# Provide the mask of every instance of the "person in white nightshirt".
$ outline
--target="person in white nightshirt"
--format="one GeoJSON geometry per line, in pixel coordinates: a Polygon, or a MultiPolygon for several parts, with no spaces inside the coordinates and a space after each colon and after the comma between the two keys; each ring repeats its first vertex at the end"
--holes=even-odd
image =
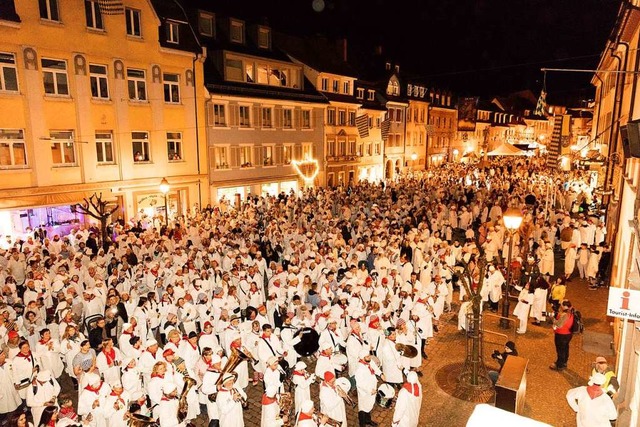
{"type": "Polygon", "coordinates": [[[27,396],[26,400],[27,406],[31,408],[31,412],[34,420],[34,424],[39,426],[40,418],[45,407],[57,404],[56,403],[56,399],[60,392],[60,386],[56,380],[52,375],[50,371],[44,370],[39,372],[34,382],[27,390],[27,396]]]}
{"type": "Polygon", "coordinates": [[[82,415],[84,419],[90,418],[88,426],[93,427],[107,427],[107,422],[105,417],[106,407],[106,398],[111,392],[110,388],[107,384],[103,382],[97,374],[86,374],[88,384],[81,390],[78,402],[78,415],[82,415]]]}
{"type": "Polygon", "coordinates": [[[295,386],[295,390],[294,394],[295,400],[295,412],[298,413],[303,402],[311,398],[310,389],[310,385],[315,382],[316,377],[305,370],[307,367],[306,362],[300,361],[294,365],[292,375],[292,382],[295,386]]]}
{"type": "Polygon", "coordinates": [[[534,299],[534,294],[529,292],[530,285],[527,283],[520,293],[518,297],[518,302],[512,314],[519,319],[519,323],[518,327],[516,331],[518,334],[522,334],[526,333],[527,328],[530,309],[533,303],[534,299]]]}
{"type": "Polygon", "coordinates": [[[335,376],[332,372],[328,371],[323,375],[323,381],[320,386],[319,398],[320,400],[320,412],[326,415],[330,418],[342,424],[342,427],[347,427],[346,410],[344,401],[336,391],[335,376]]]}
{"type": "Polygon", "coordinates": [[[592,376],[588,386],[582,386],[570,389],[566,394],[566,398],[569,405],[576,413],[577,427],[596,427],[609,426],[611,420],[617,419],[617,408],[609,395],[604,392],[601,386],[606,380],[605,374],[597,373],[592,376]]]}
{"type": "Polygon", "coordinates": [[[222,381],[222,385],[219,389],[216,402],[218,407],[218,411],[220,419],[220,427],[244,427],[243,409],[241,400],[246,398],[246,394],[240,389],[234,388],[235,378],[234,374],[225,374],[222,381]]]}
{"type": "Polygon", "coordinates": [[[395,406],[393,418],[392,427],[418,427],[419,417],[422,399],[422,387],[418,380],[418,375],[414,372],[410,372],[407,376],[407,380],[399,391],[395,406]]]}
{"type": "Polygon", "coordinates": [[[41,369],[49,370],[56,379],[61,375],[64,368],[61,357],[60,350],[60,345],[58,341],[51,338],[51,334],[48,328],[40,331],[41,338],[37,343],[35,353],[41,365],[41,369]]]}
{"type": "Polygon", "coordinates": [[[7,360],[7,352],[6,348],[2,348],[0,352],[0,414],[3,415],[15,411],[22,402],[22,401],[14,385],[10,374],[11,368],[11,362],[7,360]]]}

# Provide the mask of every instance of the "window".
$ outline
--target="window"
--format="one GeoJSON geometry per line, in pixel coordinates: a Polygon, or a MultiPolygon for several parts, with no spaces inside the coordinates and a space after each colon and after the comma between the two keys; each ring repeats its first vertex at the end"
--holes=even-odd
{"type": "Polygon", "coordinates": [[[327,124],[330,125],[335,125],[336,123],[336,110],[333,108],[328,108],[327,111],[327,124]]]}
{"type": "Polygon", "coordinates": [[[48,59],[42,59],[41,62],[42,66],[45,94],[54,95],[69,95],[69,90],[67,78],[66,61],[62,60],[48,59]]]}
{"type": "Polygon", "coordinates": [[[230,41],[237,43],[244,43],[244,23],[240,21],[231,20],[230,27],[230,41]]]}
{"type": "Polygon", "coordinates": [[[217,127],[225,127],[226,123],[225,104],[213,104],[213,121],[209,123],[217,127]]]}
{"type": "MultiPolygon", "coordinates": [[[[225,69],[226,73],[226,79],[234,81],[244,81],[243,68],[243,64],[241,60],[227,58],[226,63],[225,69]]],[[[253,82],[253,76],[249,77],[248,72],[246,75],[249,82],[253,82]]],[[[250,74],[253,74],[252,69],[250,74]]]]}
{"type": "Polygon", "coordinates": [[[198,18],[198,26],[200,34],[204,36],[210,37],[214,37],[214,16],[208,13],[200,12],[198,18]]]}
{"type": "Polygon", "coordinates": [[[241,106],[243,105],[239,106],[239,126],[242,127],[247,128],[251,126],[250,115],[250,107],[248,106],[241,106]]]}
{"type": "Polygon", "coordinates": [[[337,80],[333,80],[332,85],[332,89],[334,93],[339,93],[339,83],[341,83],[337,80]]]}
{"type": "Polygon", "coordinates": [[[335,140],[328,140],[327,143],[327,156],[332,157],[336,155],[336,153],[335,140]]]}
{"type": "Polygon", "coordinates": [[[351,126],[355,126],[355,121],[356,115],[355,111],[349,111],[348,114],[348,125],[351,126]]]}
{"type": "Polygon", "coordinates": [[[343,84],[343,94],[345,94],[349,95],[350,93],[350,81],[345,81],[343,84]]]}
{"type": "Polygon", "coordinates": [[[270,107],[263,107],[261,110],[261,126],[264,128],[271,128],[272,126],[272,108],[270,107]]]}
{"type": "Polygon", "coordinates": [[[342,156],[346,155],[346,148],[347,144],[346,140],[342,139],[340,140],[338,140],[338,150],[337,154],[340,156],[342,156]]]}
{"type": "Polygon", "coordinates": [[[240,166],[241,168],[245,168],[252,167],[253,165],[253,147],[251,146],[240,146],[239,149],[240,166]]]}
{"type": "Polygon", "coordinates": [[[138,10],[127,8],[125,10],[126,27],[126,31],[127,35],[137,37],[141,37],[141,12],[138,10]]]}
{"type": "Polygon", "coordinates": [[[274,164],[273,150],[273,146],[263,146],[262,148],[262,152],[263,166],[273,166],[274,164]]]}
{"type": "Polygon", "coordinates": [[[127,69],[127,76],[129,99],[135,101],[146,101],[147,97],[146,92],[146,86],[145,71],[137,69],[127,69]]]}
{"type": "Polygon", "coordinates": [[[228,147],[215,147],[214,150],[215,169],[229,169],[229,158],[228,147]]]}
{"type": "Polygon", "coordinates": [[[73,131],[51,131],[50,134],[52,158],[54,166],[72,166],[76,165],[75,146],[73,139],[73,131]]]}
{"type": "Polygon", "coordinates": [[[182,134],[179,132],[167,132],[166,136],[167,140],[167,145],[168,161],[182,161],[182,134]]]}
{"type": "Polygon", "coordinates": [[[268,49],[270,48],[270,28],[260,27],[258,30],[258,46],[259,48],[268,49]]]}
{"type": "Polygon", "coordinates": [[[364,99],[364,88],[358,88],[357,91],[357,99],[364,99]]]}
{"type": "Polygon", "coordinates": [[[163,74],[164,94],[164,99],[166,103],[180,103],[179,74],[167,74],[163,74]]]}
{"type": "Polygon", "coordinates": [[[321,90],[324,91],[328,91],[329,83],[329,82],[328,78],[322,78],[321,81],[321,90]]]}
{"type": "Polygon", "coordinates": [[[150,161],[150,147],[149,136],[148,132],[132,132],[132,151],[134,163],[141,163],[150,161]]]}
{"type": "Polygon", "coordinates": [[[60,21],[59,17],[58,0],[39,0],[40,18],[45,20],[56,21],[60,21]]]}
{"type": "Polygon", "coordinates": [[[26,149],[23,130],[19,129],[0,129],[0,168],[12,168],[25,167],[27,166],[26,149]]]}
{"type": "Polygon", "coordinates": [[[94,0],[85,0],[85,8],[86,26],[91,29],[103,30],[104,28],[102,17],[99,6],[98,1],[94,0]]]}
{"type": "Polygon", "coordinates": [[[18,91],[17,74],[16,64],[14,55],[9,53],[0,53],[0,91],[11,91],[16,92],[18,91]]]}
{"type": "Polygon", "coordinates": [[[291,109],[283,109],[283,126],[281,126],[285,129],[292,129],[293,127],[293,110],[291,109]]]}
{"type": "Polygon", "coordinates": [[[346,123],[346,111],[344,110],[339,110],[338,113],[338,123],[340,126],[344,126],[346,123]]]}
{"type": "Polygon", "coordinates": [[[166,36],[166,41],[169,43],[179,44],[179,24],[176,22],[171,21],[167,21],[165,24],[166,36]]]}
{"type": "Polygon", "coordinates": [[[111,132],[97,132],[95,135],[95,139],[97,158],[97,164],[107,164],[114,163],[114,152],[113,141],[111,132]]]}
{"type": "Polygon", "coordinates": [[[308,143],[303,143],[302,146],[302,159],[307,160],[312,159],[313,157],[313,151],[312,144],[308,143]]]}
{"type": "Polygon", "coordinates": [[[287,165],[291,164],[293,153],[293,145],[288,144],[290,145],[284,145],[283,148],[283,162],[286,166],[287,165]]]}
{"type": "Polygon", "coordinates": [[[309,110],[301,110],[301,123],[302,129],[310,129],[311,127],[311,111],[309,110]]]}
{"type": "Polygon", "coordinates": [[[369,101],[373,101],[375,96],[375,91],[373,90],[368,90],[368,99],[369,101]]]}
{"type": "Polygon", "coordinates": [[[90,79],[91,93],[93,98],[100,99],[109,99],[108,83],[107,72],[107,67],[104,65],[90,64],[89,67],[90,75],[90,79]]]}

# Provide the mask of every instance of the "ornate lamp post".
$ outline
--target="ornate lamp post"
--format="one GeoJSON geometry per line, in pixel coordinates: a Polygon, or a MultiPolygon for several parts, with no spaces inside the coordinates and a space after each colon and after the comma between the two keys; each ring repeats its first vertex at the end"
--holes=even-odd
{"type": "Polygon", "coordinates": [[[168,202],[167,195],[170,189],[170,186],[166,178],[163,178],[161,182],[159,187],[160,191],[164,196],[165,218],[165,226],[168,226],[168,202]]]}
{"type": "Polygon", "coordinates": [[[515,233],[521,226],[523,219],[522,215],[519,209],[511,207],[506,210],[503,216],[504,223],[509,235],[509,243],[507,263],[507,274],[502,307],[502,318],[500,321],[500,326],[505,329],[509,329],[509,322],[507,319],[509,316],[509,288],[511,277],[512,248],[513,244],[513,237],[515,233]]]}

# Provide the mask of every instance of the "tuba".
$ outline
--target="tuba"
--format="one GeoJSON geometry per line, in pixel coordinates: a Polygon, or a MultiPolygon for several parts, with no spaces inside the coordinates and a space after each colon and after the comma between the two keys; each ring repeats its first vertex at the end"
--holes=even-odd
{"type": "Polygon", "coordinates": [[[184,376],[184,384],[183,389],[179,398],[177,416],[179,422],[181,423],[187,418],[188,408],[187,395],[190,390],[196,383],[194,379],[188,376],[184,376]]]}
{"type": "MultiPolygon", "coordinates": [[[[227,374],[234,371],[237,366],[243,361],[251,359],[252,358],[242,351],[241,351],[232,347],[231,354],[221,372],[216,382],[216,386],[221,386],[223,377],[227,374]]],[[[209,402],[214,402],[217,396],[217,392],[208,395],[209,402]]]]}

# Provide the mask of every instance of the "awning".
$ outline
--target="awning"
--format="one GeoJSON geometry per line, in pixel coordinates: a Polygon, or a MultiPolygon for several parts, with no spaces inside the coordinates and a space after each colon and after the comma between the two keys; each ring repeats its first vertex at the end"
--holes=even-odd
{"type": "Polygon", "coordinates": [[[21,196],[6,198],[0,198],[0,210],[9,210],[51,206],[71,205],[82,202],[84,198],[89,198],[94,192],[70,192],[68,193],[63,193],[36,195],[21,196]]]}
{"type": "Polygon", "coordinates": [[[526,154],[525,152],[515,147],[512,144],[504,143],[492,151],[487,153],[487,156],[525,156],[526,154]]]}

